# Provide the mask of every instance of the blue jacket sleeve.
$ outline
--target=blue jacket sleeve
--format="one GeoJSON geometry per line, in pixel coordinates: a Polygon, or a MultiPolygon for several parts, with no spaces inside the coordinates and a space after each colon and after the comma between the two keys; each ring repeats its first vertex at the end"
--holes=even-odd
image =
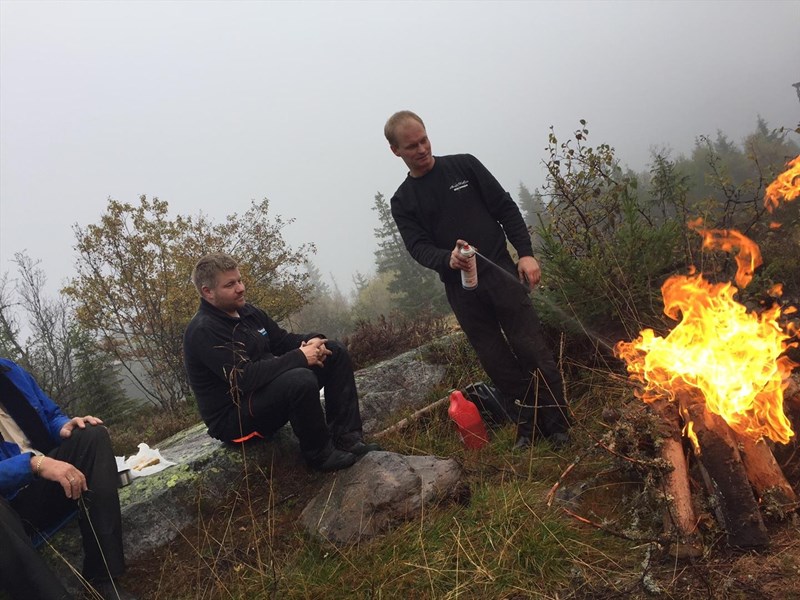
{"type": "Polygon", "coordinates": [[[20,454],[19,448],[16,444],[9,442],[3,442],[0,446],[0,456],[2,456],[2,460],[0,460],[0,494],[7,499],[13,498],[20,489],[33,481],[34,475],[31,466],[32,453],[24,453],[20,454]]]}

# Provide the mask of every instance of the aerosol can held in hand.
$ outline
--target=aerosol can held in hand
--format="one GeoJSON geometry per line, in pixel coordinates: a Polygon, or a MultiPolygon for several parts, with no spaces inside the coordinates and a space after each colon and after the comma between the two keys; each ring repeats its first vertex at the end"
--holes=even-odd
{"type": "Polygon", "coordinates": [[[476,250],[468,244],[464,244],[459,250],[460,256],[468,260],[469,262],[469,266],[467,270],[462,270],[461,273],[462,287],[466,290],[473,290],[477,288],[478,284],[478,279],[476,257],[476,250]]]}
{"type": "Polygon", "coordinates": [[[448,413],[451,418],[457,425],[461,439],[466,448],[471,449],[477,449],[481,448],[487,444],[489,440],[487,431],[478,409],[474,403],[465,398],[461,392],[457,390],[453,390],[450,395],[450,404],[448,413]]]}

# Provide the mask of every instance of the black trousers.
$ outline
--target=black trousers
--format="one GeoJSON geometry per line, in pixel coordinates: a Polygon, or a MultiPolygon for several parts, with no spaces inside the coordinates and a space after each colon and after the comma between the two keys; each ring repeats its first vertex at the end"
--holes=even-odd
{"type": "Polygon", "coordinates": [[[481,270],[478,287],[470,291],[465,290],[458,284],[446,284],[446,296],[461,327],[477,354],[483,368],[508,401],[520,400],[528,408],[518,411],[518,433],[533,438],[536,434],[546,436],[567,431],[571,425],[563,393],[563,382],[554,357],[543,336],[539,319],[534,309],[529,295],[523,286],[517,283],[516,269],[510,259],[503,270],[493,267],[481,270]]]}
{"type": "Polygon", "coordinates": [[[100,581],[121,575],[125,568],[123,552],[120,506],[117,492],[118,478],[116,463],[107,429],[103,426],[88,426],[84,429],[75,428],[70,437],[62,441],[61,445],[47,455],[52,458],[71,463],[85,475],[89,491],[84,493],[80,502],[67,499],[60,484],[42,479],[35,480],[10,501],[0,498],[0,578],[3,586],[13,598],[51,600],[71,597],[31,543],[30,536],[35,531],[46,529],[59,522],[78,508],[78,516],[84,551],[83,577],[91,581],[100,581]]]}
{"type": "Polygon", "coordinates": [[[229,441],[245,436],[254,431],[268,437],[286,424],[290,424],[299,441],[301,450],[305,458],[312,461],[329,450],[332,444],[339,447],[348,447],[362,438],[362,426],[352,362],[346,349],[340,342],[330,341],[325,345],[333,353],[326,358],[322,367],[292,369],[282,374],[266,385],[256,390],[243,399],[238,411],[232,410],[225,428],[225,438],[229,441]],[[325,406],[324,411],[320,401],[320,391],[324,386],[325,406]]]}

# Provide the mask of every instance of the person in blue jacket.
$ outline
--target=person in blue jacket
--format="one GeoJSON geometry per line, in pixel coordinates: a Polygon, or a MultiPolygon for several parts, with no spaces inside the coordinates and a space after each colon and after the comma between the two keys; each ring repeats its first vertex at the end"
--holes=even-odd
{"type": "Polygon", "coordinates": [[[32,535],[52,528],[77,511],[84,549],[83,578],[104,595],[118,597],[113,580],[125,570],[123,551],[117,468],[108,432],[101,419],[91,416],[70,418],[43,392],[30,374],[12,361],[0,357],[0,590],[6,591],[15,600],[19,598],[44,600],[70,598],[62,583],[47,565],[32,543],[32,535]]]}

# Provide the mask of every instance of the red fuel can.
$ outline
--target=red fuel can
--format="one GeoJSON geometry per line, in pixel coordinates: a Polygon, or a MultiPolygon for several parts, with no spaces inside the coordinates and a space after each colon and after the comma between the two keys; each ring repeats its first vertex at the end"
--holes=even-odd
{"type": "Polygon", "coordinates": [[[489,440],[486,428],[479,411],[473,402],[465,398],[461,391],[455,390],[450,393],[450,404],[448,412],[449,416],[456,424],[458,428],[460,436],[466,448],[471,449],[477,449],[481,448],[487,444],[489,440]]]}

